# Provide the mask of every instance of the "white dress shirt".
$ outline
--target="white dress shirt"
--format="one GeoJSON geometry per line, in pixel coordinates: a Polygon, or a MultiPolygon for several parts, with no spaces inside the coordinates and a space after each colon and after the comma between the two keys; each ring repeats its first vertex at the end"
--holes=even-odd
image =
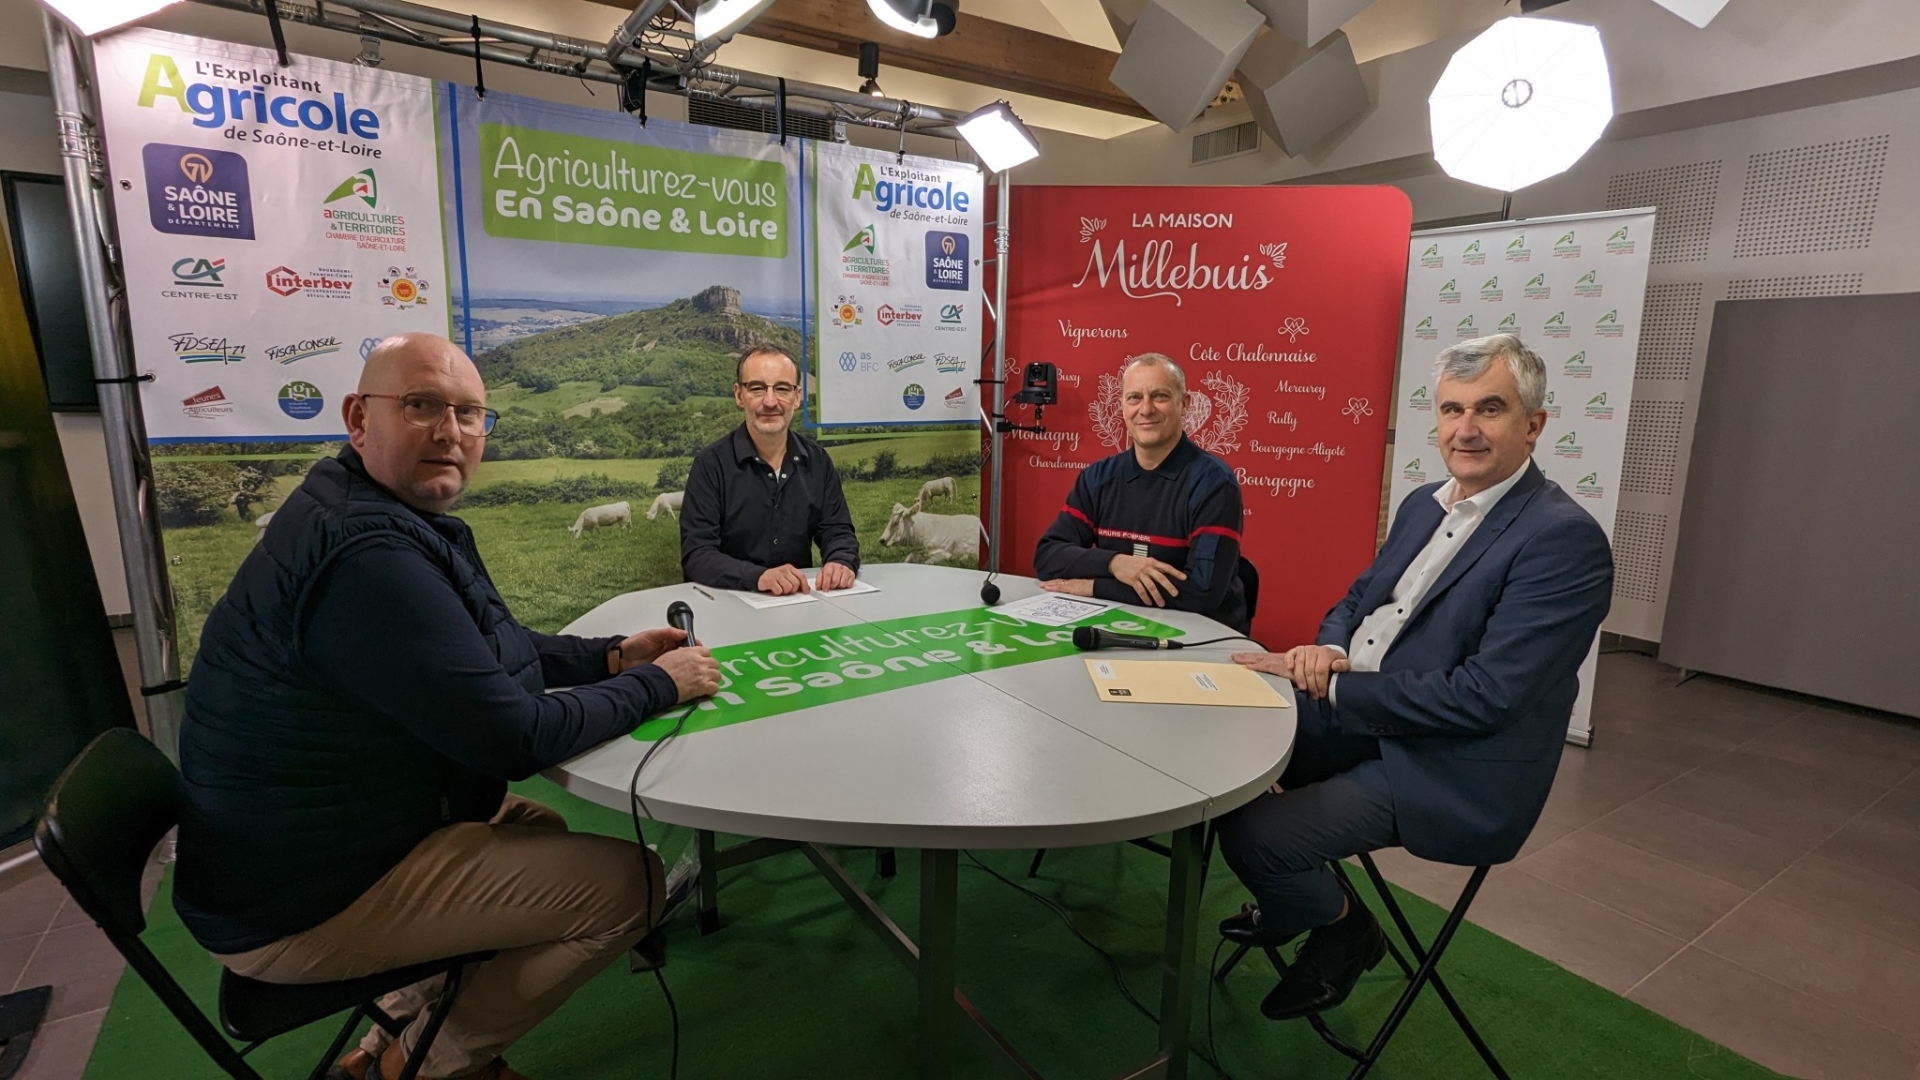
{"type": "MultiPolygon", "coordinates": [[[[1354,632],[1350,649],[1329,646],[1347,657],[1352,672],[1374,672],[1416,608],[1496,504],[1518,482],[1526,470],[1525,466],[1503,481],[1469,498],[1460,498],[1457,479],[1435,490],[1434,497],[1446,514],[1398,580],[1388,600],[1364,618],[1354,632]]],[[[1337,674],[1329,685],[1329,700],[1334,700],[1338,679],[1337,674]]]]}

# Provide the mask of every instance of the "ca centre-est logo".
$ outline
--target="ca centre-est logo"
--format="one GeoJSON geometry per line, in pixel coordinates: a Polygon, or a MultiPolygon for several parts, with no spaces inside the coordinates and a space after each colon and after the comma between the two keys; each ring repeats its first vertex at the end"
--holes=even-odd
{"type": "Polygon", "coordinates": [[[247,161],[242,155],[227,151],[151,142],[141,149],[151,225],[158,232],[246,240],[255,238],[247,161]]]}
{"type": "Polygon", "coordinates": [[[172,299],[227,301],[237,299],[239,293],[229,290],[223,276],[226,270],[226,259],[188,256],[174,260],[170,267],[171,285],[161,289],[161,296],[172,299]]]}

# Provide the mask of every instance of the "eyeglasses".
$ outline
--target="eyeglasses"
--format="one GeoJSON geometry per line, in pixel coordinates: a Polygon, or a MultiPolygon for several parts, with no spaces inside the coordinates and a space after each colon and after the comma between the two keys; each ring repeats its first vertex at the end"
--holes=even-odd
{"type": "Polygon", "coordinates": [[[770,391],[782,399],[790,399],[799,393],[800,388],[793,383],[781,382],[770,384],[762,382],[736,383],[735,385],[751,397],[762,397],[770,391]]]}
{"type": "Polygon", "coordinates": [[[400,402],[403,419],[413,426],[425,429],[436,429],[443,420],[448,409],[452,409],[459,430],[464,434],[483,437],[489,435],[497,423],[499,415],[496,411],[477,405],[455,405],[429,395],[416,393],[403,395],[364,394],[360,397],[393,400],[400,402]]]}

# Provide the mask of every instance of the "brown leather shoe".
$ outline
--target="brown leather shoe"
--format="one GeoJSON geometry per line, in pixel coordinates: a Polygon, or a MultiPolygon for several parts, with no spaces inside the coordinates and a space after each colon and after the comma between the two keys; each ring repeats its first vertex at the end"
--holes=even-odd
{"type": "Polygon", "coordinates": [[[369,1069],[374,1062],[373,1056],[362,1049],[356,1047],[336,1061],[326,1074],[325,1080],[366,1080],[369,1069]]]}

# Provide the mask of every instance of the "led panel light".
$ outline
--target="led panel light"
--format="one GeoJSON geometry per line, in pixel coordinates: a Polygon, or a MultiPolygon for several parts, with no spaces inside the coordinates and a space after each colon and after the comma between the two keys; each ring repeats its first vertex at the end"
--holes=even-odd
{"type": "Polygon", "coordinates": [[[741,25],[758,16],[771,4],[773,0],[704,0],[694,12],[694,35],[696,40],[703,41],[716,37],[729,35],[741,25]]]}
{"type": "Polygon", "coordinates": [[[992,173],[999,173],[1039,156],[1039,148],[1033,134],[1004,101],[999,101],[966,115],[956,125],[957,130],[992,173]]]}
{"type": "Polygon", "coordinates": [[[74,26],[83,35],[92,36],[157,12],[173,5],[178,0],[47,0],[50,7],[74,26]]]}

